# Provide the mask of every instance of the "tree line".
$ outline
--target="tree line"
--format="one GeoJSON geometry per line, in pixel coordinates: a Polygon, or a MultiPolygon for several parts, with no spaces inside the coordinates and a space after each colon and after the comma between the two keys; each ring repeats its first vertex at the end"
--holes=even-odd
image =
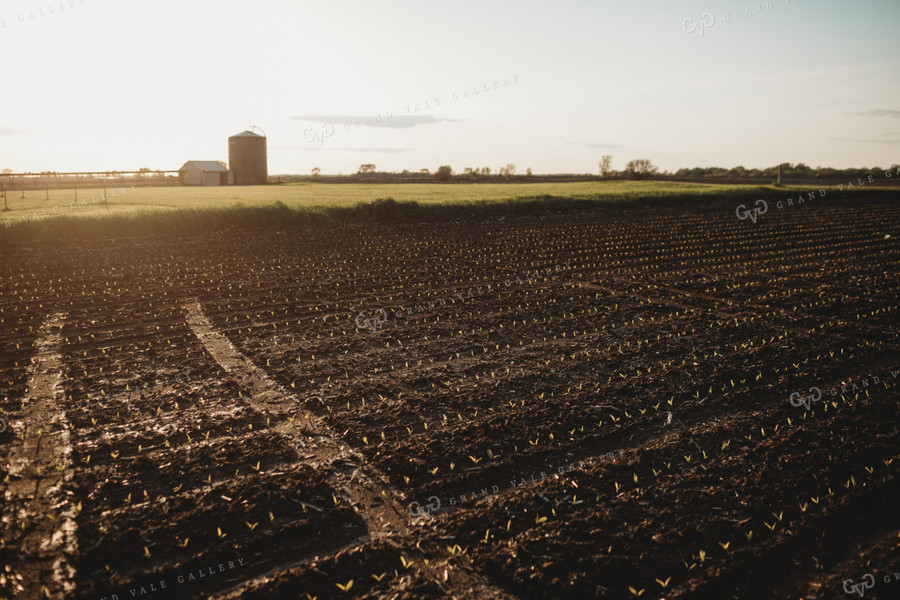
{"type": "MultiPolygon", "coordinates": [[[[663,180],[680,179],[717,181],[722,180],[770,181],[774,183],[780,182],[782,178],[794,180],[802,179],[845,180],[870,176],[880,176],[887,171],[898,171],[900,165],[894,164],[888,168],[872,167],[838,169],[829,167],[810,167],[802,163],[784,163],[770,167],[748,169],[742,166],[730,168],[716,167],[704,167],[682,168],[675,171],[660,171],[650,159],[642,158],[629,160],[621,171],[613,169],[613,155],[604,155],[598,163],[597,176],[589,174],[579,175],[541,175],[540,179],[565,177],[598,177],[607,180],[638,180],[659,179],[663,180]]],[[[400,173],[378,172],[375,164],[365,163],[360,166],[354,177],[364,176],[371,179],[432,179],[436,181],[476,181],[521,180],[523,175],[518,175],[515,164],[508,164],[493,170],[489,167],[466,167],[460,172],[456,171],[449,165],[441,165],[433,172],[426,168],[415,171],[404,170],[400,173]]],[[[320,180],[321,170],[317,167],[312,170],[311,180],[320,180]]],[[[530,166],[524,174],[526,180],[534,177],[530,166]]]]}

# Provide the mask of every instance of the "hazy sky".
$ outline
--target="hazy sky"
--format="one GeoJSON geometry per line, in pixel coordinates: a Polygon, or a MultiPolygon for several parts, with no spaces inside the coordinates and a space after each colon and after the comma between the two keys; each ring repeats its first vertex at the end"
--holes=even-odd
{"type": "Polygon", "coordinates": [[[900,164],[900,0],[712,0],[402,1],[68,0],[62,2],[0,0],[0,168],[27,171],[177,169],[187,160],[227,160],[227,137],[255,124],[268,135],[270,173],[307,173],[317,165],[324,173],[355,172],[361,163],[374,163],[381,170],[451,167],[516,165],[519,172],[595,172],[601,155],[612,154],[614,169],[633,158],[649,158],[663,170],[694,166],[760,167],[789,162],[838,167],[900,164]]]}

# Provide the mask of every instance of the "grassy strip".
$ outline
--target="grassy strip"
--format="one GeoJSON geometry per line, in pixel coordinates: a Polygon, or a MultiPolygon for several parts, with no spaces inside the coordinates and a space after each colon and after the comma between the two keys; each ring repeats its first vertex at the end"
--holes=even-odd
{"type": "MultiPolygon", "coordinates": [[[[636,188],[633,193],[619,190],[604,194],[579,195],[535,195],[474,203],[468,200],[432,201],[397,201],[390,197],[351,205],[307,206],[299,204],[291,208],[279,201],[269,205],[251,206],[236,204],[203,208],[182,208],[170,210],[150,210],[80,216],[58,215],[0,227],[0,245],[26,241],[47,242],[65,239],[105,239],[125,237],[186,235],[200,231],[221,230],[237,227],[248,228],[264,228],[301,224],[399,222],[453,219],[467,217],[510,217],[532,212],[564,210],[592,210],[600,206],[645,207],[707,206],[716,210],[732,211],[741,202],[749,206],[761,197],[771,204],[811,190],[768,186],[709,186],[701,192],[659,186],[651,192],[646,188],[636,188]]],[[[809,202],[807,209],[822,201],[845,200],[900,200],[900,190],[858,188],[841,192],[829,189],[825,199],[809,202]]]]}

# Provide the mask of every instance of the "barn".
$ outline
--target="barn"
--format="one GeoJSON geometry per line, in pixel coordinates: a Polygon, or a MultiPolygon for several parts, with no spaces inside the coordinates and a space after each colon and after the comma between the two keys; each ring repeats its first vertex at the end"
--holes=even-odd
{"type": "Polygon", "coordinates": [[[230,185],[234,183],[234,175],[223,162],[217,161],[188,161],[179,170],[179,177],[183,185],[196,185],[207,186],[230,185]]]}

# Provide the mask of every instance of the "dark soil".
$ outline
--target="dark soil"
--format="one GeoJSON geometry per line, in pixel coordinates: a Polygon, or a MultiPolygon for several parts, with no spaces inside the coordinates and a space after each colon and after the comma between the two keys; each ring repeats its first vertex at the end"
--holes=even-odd
{"type": "Polygon", "coordinates": [[[900,598],[900,514],[900,301],[900,204],[875,199],[827,202],[768,214],[756,224],[736,219],[732,204],[534,209],[520,215],[408,223],[229,225],[183,237],[162,230],[153,237],[6,244],[0,264],[0,363],[4,505],[0,549],[0,596],[29,598],[21,589],[74,598],[445,598],[847,598],[845,587],[875,576],[865,598],[900,598]],[[29,383],[42,325],[57,312],[66,314],[61,332],[62,408],[71,448],[40,447],[39,452],[66,452],[72,471],[48,514],[29,514],[29,504],[6,487],[46,477],[34,470],[16,471],[5,457],[16,440],[33,435],[23,421],[33,393],[29,383]],[[188,319],[188,305],[198,301],[207,318],[274,386],[269,399],[244,371],[219,364],[188,319]],[[27,541],[41,519],[73,518],[78,551],[64,557],[75,576],[48,576],[43,566],[60,550],[31,547],[27,541]],[[809,407],[790,403],[813,388],[821,394],[809,407]],[[359,490],[384,490],[380,499],[359,490]]]}

